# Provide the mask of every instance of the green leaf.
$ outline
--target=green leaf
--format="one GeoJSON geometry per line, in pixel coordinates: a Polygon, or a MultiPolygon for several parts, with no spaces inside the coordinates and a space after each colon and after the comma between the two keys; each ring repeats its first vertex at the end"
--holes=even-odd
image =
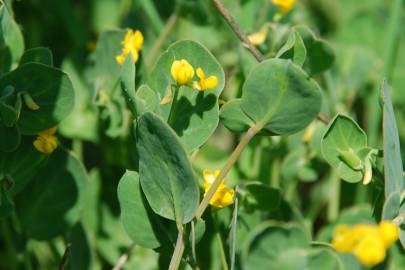
{"type": "Polygon", "coordinates": [[[82,68],[76,66],[75,61],[70,58],[66,58],[62,64],[61,68],[67,73],[75,89],[75,94],[74,109],[58,126],[58,131],[65,137],[94,142],[94,143],[98,142],[99,136],[99,111],[92,99],[93,97],[92,89],[85,80],[84,75],[89,70],[85,69],[83,72],[82,68]]]}
{"type": "Polygon", "coordinates": [[[308,266],[307,270],[326,270],[324,269],[333,270],[343,270],[345,269],[343,265],[343,263],[337,255],[337,254],[332,251],[328,249],[322,248],[323,249],[316,248],[318,249],[311,250],[309,254],[308,266]]]}
{"type": "Polygon", "coordinates": [[[192,172],[191,166],[186,153],[174,131],[158,116],[150,112],[146,112],[138,121],[136,130],[137,138],[137,148],[139,156],[139,171],[141,186],[150,205],[154,212],[164,217],[175,221],[179,223],[188,223],[193,217],[199,201],[199,191],[198,184],[192,172]]]}
{"type": "Polygon", "coordinates": [[[4,102],[0,101],[0,119],[3,125],[7,127],[13,127],[17,120],[17,111],[11,106],[4,102]]]}
{"type": "Polygon", "coordinates": [[[24,50],[24,42],[22,34],[17,24],[12,17],[9,12],[6,5],[0,0],[0,75],[10,70],[12,64],[18,61],[22,54],[24,50]]]}
{"type": "Polygon", "coordinates": [[[13,185],[12,181],[11,184],[8,178],[7,180],[7,177],[3,178],[4,176],[0,175],[0,220],[4,219],[10,216],[14,211],[15,207],[14,202],[9,191],[11,186],[13,185]]]}
{"type": "Polygon", "coordinates": [[[269,211],[274,209],[278,207],[280,203],[281,195],[279,190],[270,187],[261,183],[257,182],[258,183],[250,183],[245,186],[246,191],[248,192],[246,200],[249,206],[259,210],[265,211],[269,211]]]}
{"type": "Polygon", "coordinates": [[[307,53],[307,57],[304,66],[305,69],[309,71],[310,74],[316,74],[324,71],[330,68],[333,64],[335,60],[335,56],[333,50],[329,44],[323,40],[316,37],[314,33],[306,26],[299,26],[294,29],[299,33],[303,40],[306,48],[307,53]]]}
{"type": "MultiPolygon", "coordinates": [[[[10,191],[12,195],[15,195],[21,191],[35,175],[39,169],[42,164],[47,160],[47,155],[41,153],[35,149],[33,145],[34,137],[23,136],[20,144],[16,150],[10,153],[0,153],[0,175],[9,175],[12,179],[14,183],[12,188],[10,191]]],[[[4,134],[1,131],[0,134],[4,134]]]]}
{"type": "Polygon", "coordinates": [[[38,111],[28,108],[24,103],[22,106],[20,116],[17,124],[22,134],[35,134],[41,131],[54,127],[70,113],[73,108],[74,102],[74,92],[72,84],[70,80],[66,74],[59,70],[45,65],[34,63],[28,63],[3,76],[0,81],[0,90],[8,86],[13,86],[16,91],[28,93],[39,107],[38,111]]]}
{"type": "Polygon", "coordinates": [[[294,29],[292,29],[286,42],[276,55],[277,58],[290,59],[296,64],[302,67],[306,59],[306,55],[307,53],[304,42],[299,33],[294,29]]]}
{"type": "Polygon", "coordinates": [[[382,219],[385,220],[391,220],[395,218],[398,215],[400,207],[401,202],[400,193],[398,192],[392,192],[394,193],[389,194],[384,203],[382,215],[382,219]]]}
{"type": "Polygon", "coordinates": [[[401,192],[404,188],[404,183],[403,168],[400,149],[400,144],[396,122],[389,87],[385,80],[382,85],[382,89],[383,119],[383,128],[384,162],[385,193],[385,197],[388,197],[391,193],[396,192],[401,192]]]}
{"type": "Polygon", "coordinates": [[[136,92],[135,96],[136,106],[138,111],[138,115],[142,115],[144,113],[148,111],[150,112],[154,112],[157,107],[158,107],[159,103],[157,95],[149,86],[145,85],[141,85],[136,92]]]}
{"type": "Polygon", "coordinates": [[[87,233],[83,225],[79,221],[72,229],[69,233],[68,238],[70,244],[71,242],[71,247],[69,255],[68,263],[70,267],[67,269],[83,270],[94,269],[92,263],[94,259],[94,255],[92,254],[91,249],[89,238],[90,235],[87,233]]]}
{"type": "Polygon", "coordinates": [[[321,106],[321,96],[320,89],[317,83],[313,80],[299,67],[289,60],[279,59],[270,59],[262,62],[252,69],[243,86],[242,101],[241,105],[244,112],[256,123],[264,123],[264,129],[273,134],[282,135],[295,133],[304,128],[316,117],[320,110],[321,106]]]}
{"type": "Polygon", "coordinates": [[[86,172],[81,163],[69,153],[59,148],[49,157],[49,159],[47,163],[32,180],[20,195],[16,199],[17,210],[21,223],[22,228],[28,236],[40,240],[48,240],[65,232],[79,220],[84,198],[84,190],[87,179],[86,172]]]}
{"type": "Polygon", "coordinates": [[[295,224],[289,224],[270,222],[264,222],[252,231],[249,238],[246,243],[242,255],[242,262],[245,269],[278,269],[282,270],[287,269],[299,269],[307,264],[306,252],[302,249],[308,248],[310,239],[308,234],[304,230],[303,228],[295,224]]]}
{"type": "Polygon", "coordinates": [[[247,131],[250,127],[254,126],[254,122],[244,112],[241,107],[241,99],[235,99],[228,102],[221,108],[220,113],[220,118],[223,125],[231,131],[241,133],[247,131]]]}
{"type": "Polygon", "coordinates": [[[165,243],[168,239],[164,237],[164,232],[160,226],[166,226],[162,224],[164,220],[155,214],[149,206],[141,189],[138,172],[126,171],[122,177],[118,186],[118,199],[120,203],[121,213],[121,219],[124,229],[135,244],[147,248],[155,249],[165,243]]]}
{"type": "Polygon", "coordinates": [[[52,53],[48,48],[42,47],[36,47],[38,48],[34,48],[26,50],[22,56],[19,63],[20,66],[27,63],[38,63],[50,66],[53,66],[53,57],[52,53]]]}
{"type": "MultiPolygon", "coordinates": [[[[176,132],[188,152],[200,147],[211,135],[217,127],[219,119],[219,111],[217,103],[217,99],[224,87],[225,79],[223,69],[213,55],[202,45],[196,42],[187,40],[174,43],[161,55],[151,73],[147,82],[148,86],[156,92],[160,103],[163,98],[171,94],[171,85],[175,83],[171,76],[171,65],[176,60],[185,59],[196,69],[201,66],[207,76],[215,75],[218,79],[218,84],[214,89],[203,91],[199,91],[186,86],[180,88],[171,125],[176,132]]],[[[168,119],[173,103],[160,105],[157,112],[164,120],[168,119]]],[[[196,82],[197,77],[193,78],[196,82]]]]}
{"type": "Polygon", "coordinates": [[[125,35],[125,31],[122,30],[118,31],[112,30],[110,31],[106,31],[101,33],[98,41],[96,50],[94,54],[95,64],[96,88],[96,93],[103,91],[109,94],[118,86],[120,75],[120,66],[116,60],[116,56],[121,54],[122,47],[121,43],[125,35]]]}
{"type": "Polygon", "coordinates": [[[8,127],[6,127],[0,120],[0,150],[0,155],[5,155],[5,154],[1,152],[11,152],[15,150],[19,145],[21,140],[21,136],[19,131],[17,127],[16,126],[8,127]]]}
{"type": "Polygon", "coordinates": [[[343,115],[338,115],[330,122],[328,129],[324,135],[322,141],[322,153],[325,159],[329,164],[337,169],[340,177],[344,180],[352,183],[361,181],[363,177],[363,173],[361,168],[354,168],[359,161],[362,166],[363,159],[367,154],[367,137],[363,130],[358,125],[355,121],[348,117],[343,115]]]}

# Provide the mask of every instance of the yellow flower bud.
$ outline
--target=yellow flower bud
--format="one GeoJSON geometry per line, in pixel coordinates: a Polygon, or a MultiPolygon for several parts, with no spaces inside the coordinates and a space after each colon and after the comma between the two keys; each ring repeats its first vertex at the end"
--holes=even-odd
{"type": "Polygon", "coordinates": [[[281,13],[287,13],[291,10],[292,10],[295,4],[296,0],[272,0],[272,2],[273,4],[278,6],[281,13]]]}
{"type": "Polygon", "coordinates": [[[359,242],[354,250],[354,254],[361,263],[366,266],[373,266],[380,263],[384,261],[386,252],[384,242],[378,234],[369,234],[364,236],[360,242],[359,242]]]}
{"type": "Polygon", "coordinates": [[[172,77],[176,82],[179,85],[185,85],[189,83],[192,79],[194,76],[194,69],[187,60],[183,59],[179,60],[175,60],[172,64],[171,69],[171,73],[172,77]]]}
{"type": "Polygon", "coordinates": [[[382,238],[384,242],[386,248],[387,248],[392,244],[398,240],[399,236],[399,227],[390,221],[382,221],[379,225],[379,231],[382,238]]]}
{"type": "Polygon", "coordinates": [[[56,131],[56,127],[39,133],[37,138],[33,143],[34,146],[38,151],[48,155],[50,154],[57,148],[58,144],[56,137],[54,135],[56,131]]]}
{"type": "Polygon", "coordinates": [[[123,64],[128,54],[131,54],[132,58],[134,62],[138,62],[137,61],[139,57],[139,52],[142,48],[144,40],[144,38],[141,32],[137,30],[136,31],[130,30],[128,30],[122,42],[121,43],[123,46],[122,51],[120,55],[116,56],[116,61],[121,65],[123,64]]]}
{"type": "MultiPolygon", "coordinates": [[[[217,208],[223,208],[228,206],[232,204],[234,200],[234,197],[235,193],[234,189],[229,188],[222,182],[212,198],[211,197],[210,204],[213,206],[217,208]]],[[[204,187],[205,191],[204,196],[205,196],[220,172],[219,170],[211,171],[213,170],[205,170],[203,171],[204,181],[204,187]]]]}
{"type": "Polygon", "coordinates": [[[198,89],[199,90],[203,90],[201,91],[212,89],[216,87],[218,83],[218,78],[215,76],[209,76],[207,79],[204,72],[199,66],[196,71],[199,81],[198,81],[194,83],[194,87],[198,89]]]}

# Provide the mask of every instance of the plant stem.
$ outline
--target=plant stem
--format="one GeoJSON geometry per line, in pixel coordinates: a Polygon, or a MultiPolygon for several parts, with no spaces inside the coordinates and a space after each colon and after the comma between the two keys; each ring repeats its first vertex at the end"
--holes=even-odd
{"type": "Polygon", "coordinates": [[[171,107],[168,118],[168,124],[172,127],[174,117],[176,108],[177,101],[180,89],[179,85],[174,88],[174,94],[171,107]]]}
{"type": "Polygon", "coordinates": [[[160,51],[163,46],[163,45],[176,24],[178,20],[178,18],[177,14],[173,13],[169,18],[163,30],[160,34],[154,45],[149,53],[149,55],[145,62],[145,63],[147,67],[151,67],[154,63],[157,58],[160,51]]]}
{"type": "Polygon", "coordinates": [[[228,24],[232,29],[237,36],[241,41],[243,46],[250,51],[252,55],[256,58],[258,62],[265,60],[265,58],[261,52],[252,44],[248,38],[243,32],[239,26],[236,21],[229,12],[224,6],[221,2],[220,0],[212,0],[214,4],[217,8],[218,10],[225,19],[228,24]]]}
{"type": "Polygon", "coordinates": [[[169,270],[177,270],[179,267],[181,261],[182,255],[184,251],[184,240],[183,231],[179,231],[175,248],[169,267],[169,270]]]}
{"type": "Polygon", "coordinates": [[[156,9],[154,3],[150,0],[141,0],[140,2],[145,12],[149,18],[152,26],[154,29],[156,33],[160,33],[162,30],[164,26],[164,24],[161,19],[161,18],[156,9]]]}
{"type": "Polygon", "coordinates": [[[220,252],[220,256],[223,270],[229,270],[225,253],[224,248],[224,247],[218,225],[217,220],[215,213],[211,213],[213,214],[211,215],[213,220],[215,231],[215,235],[218,245],[220,252]]]}
{"type": "MultiPolygon", "coordinates": [[[[226,175],[237,160],[243,150],[252,138],[259,132],[261,128],[257,124],[249,129],[248,131],[241,140],[228,159],[226,163],[220,173],[215,180],[205,196],[196,210],[195,219],[199,219],[202,215],[219,186],[226,175]]],[[[170,266],[174,265],[174,261],[180,262],[182,256],[184,251],[184,245],[183,236],[179,234],[176,244],[175,250],[172,257],[171,261],[170,266]]],[[[176,270],[179,268],[169,268],[169,270],[176,270]]]]}
{"type": "MultiPolygon", "coordinates": [[[[258,50],[256,48],[249,40],[248,38],[241,29],[237,22],[236,21],[225,7],[221,2],[220,0],[212,0],[214,4],[218,10],[224,18],[233,31],[241,41],[243,47],[244,47],[255,57],[258,62],[262,62],[266,59],[264,55],[258,50]]],[[[319,120],[325,124],[329,124],[330,120],[326,115],[321,112],[317,115],[318,120],[319,120]]]]}
{"type": "Polygon", "coordinates": [[[339,211],[340,195],[341,185],[341,181],[336,171],[334,170],[332,171],[331,180],[331,184],[329,190],[330,198],[329,202],[328,207],[327,217],[329,222],[333,222],[338,217],[339,211]]]}
{"type": "Polygon", "coordinates": [[[3,236],[5,248],[9,259],[8,264],[9,262],[8,267],[10,267],[10,269],[14,270],[18,269],[17,253],[14,244],[14,242],[11,235],[11,231],[10,231],[6,220],[1,221],[1,231],[3,236]]]}
{"type": "MultiPolygon", "coordinates": [[[[404,0],[394,0],[392,2],[389,21],[387,27],[388,30],[385,38],[386,42],[384,57],[384,64],[382,73],[382,77],[389,80],[395,65],[396,56],[398,52],[398,43],[400,36],[402,24],[402,15],[404,0]]],[[[370,117],[368,117],[368,133],[369,141],[370,145],[376,145],[378,142],[378,136],[380,124],[381,116],[381,110],[379,106],[380,86],[379,84],[375,89],[369,100],[368,105],[369,109],[370,117]]]]}
{"type": "Polygon", "coordinates": [[[200,218],[207,207],[211,199],[220,185],[222,181],[239,157],[243,150],[250,141],[260,130],[256,124],[255,126],[250,128],[241,140],[228,159],[223,168],[204,197],[196,211],[195,218],[200,218]]]}
{"type": "Polygon", "coordinates": [[[120,256],[120,257],[115,265],[112,270],[121,270],[127,261],[128,261],[129,255],[135,246],[135,245],[133,242],[128,248],[124,254],[120,256]]]}

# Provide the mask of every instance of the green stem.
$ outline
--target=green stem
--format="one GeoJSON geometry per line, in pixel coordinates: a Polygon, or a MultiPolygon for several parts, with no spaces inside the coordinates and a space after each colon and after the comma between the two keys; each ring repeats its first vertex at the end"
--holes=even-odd
{"type": "Polygon", "coordinates": [[[170,260],[169,270],[177,270],[179,267],[181,261],[182,255],[184,251],[184,238],[183,231],[180,231],[179,229],[179,231],[174,252],[173,253],[171,261],[170,260]]]}
{"type": "Polygon", "coordinates": [[[168,124],[171,126],[173,125],[174,117],[176,109],[177,101],[180,90],[180,87],[178,86],[177,85],[174,89],[174,94],[172,102],[172,105],[169,114],[168,120],[168,124]]]}
{"type": "Polygon", "coordinates": [[[250,128],[241,140],[228,159],[223,168],[204,197],[196,211],[195,218],[200,218],[207,207],[211,199],[220,185],[222,181],[235,163],[246,146],[250,141],[261,129],[256,125],[250,128]]]}
{"type": "Polygon", "coordinates": [[[163,29],[164,25],[163,21],[162,21],[160,16],[156,9],[154,3],[153,4],[152,0],[140,0],[140,2],[146,14],[149,18],[152,26],[154,29],[156,33],[161,33],[162,29],[163,29]]]}
{"type": "MultiPolygon", "coordinates": [[[[393,0],[392,2],[389,21],[387,27],[388,30],[385,38],[386,42],[384,57],[384,65],[382,73],[382,78],[390,79],[395,65],[396,56],[398,52],[398,41],[399,41],[402,24],[402,16],[404,0],[393,0]]],[[[378,138],[381,114],[381,110],[379,106],[380,86],[378,85],[371,96],[369,100],[368,104],[370,115],[368,118],[368,133],[370,145],[376,145],[378,142],[378,138]]]]}
{"type": "Polygon", "coordinates": [[[224,248],[224,247],[218,225],[216,215],[215,217],[215,213],[213,213],[212,216],[213,221],[215,230],[215,235],[220,252],[220,257],[222,265],[222,269],[225,270],[229,270],[229,269],[225,253],[224,248]]]}
{"type": "Polygon", "coordinates": [[[6,220],[1,221],[1,232],[3,236],[5,246],[7,254],[7,258],[9,258],[8,265],[9,269],[12,270],[17,270],[18,268],[17,254],[13,239],[12,240],[11,232],[9,228],[6,220]]]}
{"type": "Polygon", "coordinates": [[[72,142],[72,149],[74,154],[75,154],[79,161],[83,162],[83,143],[82,141],[78,139],[74,139],[72,142]]]}
{"type": "Polygon", "coordinates": [[[163,30],[154,44],[154,45],[149,53],[149,55],[145,62],[146,66],[149,67],[153,64],[157,58],[160,51],[172,30],[173,30],[178,20],[178,16],[174,12],[169,18],[163,30]]]}
{"type": "Polygon", "coordinates": [[[331,183],[329,191],[330,196],[330,200],[328,205],[328,209],[327,216],[329,222],[333,222],[338,217],[340,205],[340,199],[341,181],[336,171],[334,171],[336,170],[332,171],[331,179],[331,183]]]}

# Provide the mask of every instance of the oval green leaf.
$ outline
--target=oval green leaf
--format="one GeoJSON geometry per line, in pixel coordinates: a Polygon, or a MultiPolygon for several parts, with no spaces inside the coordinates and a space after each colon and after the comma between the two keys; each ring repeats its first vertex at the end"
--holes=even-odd
{"type": "Polygon", "coordinates": [[[321,106],[321,96],[320,89],[317,83],[313,80],[298,66],[289,60],[279,59],[270,59],[262,62],[255,67],[248,76],[243,87],[242,101],[241,105],[244,112],[256,123],[263,122],[265,130],[273,134],[282,135],[295,133],[304,128],[316,117],[320,110],[321,106]]]}
{"type": "Polygon", "coordinates": [[[17,124],[22,134],[35,134],[41,131],[54,127],[72,111],[74,104],[74,90],[71,82],[66,73],[59,70],[42,64],[32,63],[28,63],[3,76],[0,81],[0,90],[8,86],[13,86],[16,92],[26,91],[39,106],[38,110],[29,109],[24,103],[22,106],[20,116],[17,124]]]}
{"type": "Polygon", "coordinates": [[[332,166],[338,169],[338,173],[343,180],[354,183],[362,180],[363,174],[362,170],[353,168],[355,162],[358,161],[362,162],[362,158],[365,154],[364,148],[365,150],[367,147],[367,136],[355,121],[348,117],[343,115],[338,115],[330,122],[328,129],[324,135],[322,141],[322,153],[326,161],[332,166]],[[354,159],[358,158],[358,160],[354,159]]]}
{"type": "Polygon", "coordinates": [[[137,140],[137,147],[139,158],[139,170],[141,186],[150,205],[154,212],[164,217],[175,221],[179,223],[188,223],[193,217],[199,201],[199,191],[198,184],[192,172],[191,166],[186,153],[177,136],[173,130],[158,116],[150,112],[146,112],[139,120],[136,128],[137,140]]]}
{"type": "Polygon", "coordinates": [[[118,186],[118,199],[120,203],[121,213],[121,219],[124,229],[135,244],[147,248],[153,249],[159,247],[168,240],[163,237],[164,233],[159,226],[163,226],[163,219],[156,215],[149,206],[141,189],[138,172],[126,171],[122,177],[118,186]]]}
{"type": "Polygon", "coordinates": [[[41,240],[48,240],[67,231],[71,227],[78,221],[83,203],[84,187],[87,181],[86,171],[80,162],[70,154],[64,150],[59,148],[50,156],[46,165],[40,169],[34,178],[26,187],[23,192],[16,199],[17,210],[23,230],[30,237],[41,240]]]}

